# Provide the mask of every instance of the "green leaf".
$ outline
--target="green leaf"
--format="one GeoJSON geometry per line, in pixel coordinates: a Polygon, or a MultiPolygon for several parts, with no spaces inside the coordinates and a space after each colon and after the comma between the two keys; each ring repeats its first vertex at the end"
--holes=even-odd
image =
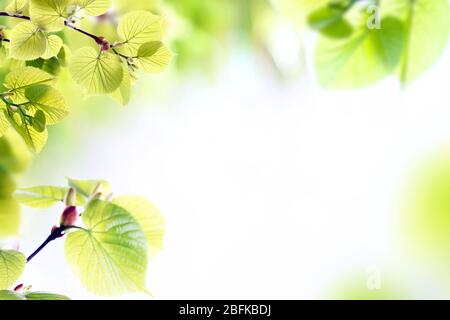
{"type": "Polygon", "coordinates": [[[8,289],[10,287],[19,279],[25,268],[26,262],[26,257],[21,253],[16,251],[6,250],[0,250],[0,290],[8,289]]]}
{"type": "Polygon", "coordinates": [[[99,16],[107,12],[109,8],[110,8],[112,4],[111,0],[76,0],[77,5],[78,5],[82,8],[83,8],[86,14],[92,16],[99,16]]]}
{"type": "Polygon", "coordinates": [[[48,32],[54,32],[62,30],[64,27],[64,22],[68,15],[68,8],[69,0],[30,0],[30,14],[32,21],[36,23],[41,28],[48,32]]]}
{"type": "Polygon", "coordinates": [[[18,203],[15,199],[8,197],[4,198],[0,198],[0,237],[6,237],[15,236],[19,233],[20,223],[21,218],[20,215],[20,207],[18,203]]]}
{"type": "Polygon", "coordinates": [[[97,200],[93,200],[81,217],[88,230],[80,230],[69,234],[65,242],[65,251],[66,257],[75,274],[79,276],[84,287],[95,294],[104,295],[116,295],[131,292],[139,292],[146,291],[145,286],[147,263],[147,255],[146,238],[138,224],[128,212],[120,207],[108,202],[97,200]]]}
{"type": "Polygon", "coordinates": [[[23,294],[16,292],[8,290],[0,290],[0,300],[70,300],[70,298],[66,296],[58,294],[42,292],[26,292],[23,294]]]}
{"type": "Polygon", "coordinates": [[[56,76],[60,74],[62,64],[60,59],[55,57],[46,60],[41,58],[35,60],[29,61],[26,62],[26,66],[29,66],[41,69],[41,70],[46,72],[54,76],[56,76]]]}
{"type": "Polygon", "coordinates": [[[121,196],[113,199],[113,203],[121,207],[131,214],[136,220],[142,229],[146,237],[149,251],[149,256],[152,257],[156,255],[159,251],[163,249],[165,228],[163,216],[156,206],[145,198],[136,196],[121,196]]]}
{"type": "Polygon", "coordinates": [[[118,26],[118,34],[121,39],[123,44],[118,50],[123,53],[129,56],[136,56],[140,46],[148,42],[161,40],[163,32],[163,20],[161,17],[146,11],[133,11],[124,16],[118,26]]]}
{"type": "Polygon", "coordinates": [[[9,3],[9,4],[5,9],[6,12],[14,14],[23,14],[28,4],[28,0],[14,0],[9,3]]]}
{"type": "Polygon", "coordinates": [[[315,57],[315,65],[321,86],[328,88],[354,88],[367,86],[375,83],[393,72],[400,62],[403,48],[404,38],[403,26],[401,21],[395,18],[387,17],[381,21],[383,27],[380,29],[368,29],[364,23],[355,29],[351,37],[343,39],[334,39],[322,36],[316,48],[315,57]]]}
{"type": "Polygon", "coordinates": [[[126,106],[129,102],[131,98],[131,89],[132,83],[130,73],[126,64],[124,62],[123,67],[123,78],[121,84],[118,89],[112,93],[112,97],[117,101],[123,106],[126,106]]]}
{"type": "Polygon", "coordinates": [[[49,125],[55,124],[59,122],[63,119],[69,114],[69,110],[64,98],[61,93],[57,90],[49,86],[45,85],[39,85],[26,89],[25,96],[29,102],[28,101],[27,106],[31,107],[36,110],[41,110],[45,114],[46,122],[49,125]]]}
{"type": "Polygon", "coordinates": [[[87,198],[93,195],[94,191],[102,193],[102,195],[106,195],[111,192],[109,183],[104,180],[79,180],[75,179],[67,178],[69,186],[75,189],[77,193],[87,198]]]}
{"type": "Polygon", "coordinates": [[[48,138],[48,133],[46,129],[42,132],[38,132],[36,129],[29,125],[19,113],[20,112],[14,112],[8,119],[13,128],[17,131],[31,150],[36,153],[40,153],[45,145],[48,138]]]}
{"type": "Polygon", "coordinates": [[[22,60],[33,60],[38,58],[44,54],[47,47],[47,43],[45,35],[34,22],[30,21],[25,21],[17,25],[12,29],[10,37],[10,57],[15,59],[22,60]]]}
{"type": "Polygon", "coordinates": [[[162,42],[155,41],[146,43],[140,46],[137,56],[136,61],[137,66],[147,72],[159,72],[163,70],[169,63],[171,58],[171,53],[168,48],[165,47],[162,42]]]}
{"type": "Polygon", "coordinates": [[[70,71],[74,80],[87,90],[89,94],[94,94],[113,93],[120,85],[123,78],[123,71],[121,61],[116,55],[109,53],[100,53],[90,47],[85,47],[76,51],[72,59],[70,66],[70,71]]]}
{"type": "Polygon", "coordinates": [[[46,50],[42,56],[42,58],[46,60],[51,58],[57,56],[60,51],[62,47],[63,43],[62,39],[58,36],[56,35],[50,35],[46,37],[46,50]]]}
{"type": "Polygon", "coordinates": [[[27,300],[70,300],[70,298],[64,295],[51,293],[43,292],[26,292],[25,291],[24,296],[26,299],[27,300]]]}
{"type": "MultiPolygon", "coordinates": [[[[5,113],[5,109],[2,109],[2,103],[4,103],[0,101],[0,138],[3,137],[3,136],[10,127],[10,126],[9,122],[5,113]]],[[[4,104],[3,105],[4,107],[4,104]]]]}
{"type": "Polygon", "coordinates": [[[43,84],[48,84],[56,78],[53,75],[36,68],[28,66],[16,69],[10,72],[6,77],[4,81],[4,86],[12,91],[23,90],[32,86],[43,84]]]}
{"type": "Polygon", "coordinates": [[[346,12],[348,8],[344,6],[331,6],[329,5],[318,9],[312,12],[308,17],[308,23],[310,27],[321,32],[322,34],[333,37],[345,37],[350,35],[352,31],[352,27],[343,17],[346,12]]]}
{"type": "MultiPolygon", "coordinates": [[[[15,194],[15,198],[22,204],[30,207],[38,209],[42,209],[49,208],[59,203],[62,203],[64,200],[69,188],[64,187],[48,186],[36,186],[38,187],[26,188],[20,189],[18,193],[15,194]]],[[[81,196],[77,194],[77,205],[83,205],[84,200],[81,196]]]]}
{"type": "Polygon", "coordinates": [[[35,130],[39,132],[43,132],[46,128],[47,124],[46,122],[46,118],[44,112],[41,110],[36,110],[34,115],[32,119],[32,125],[35,130]]]}
{"type": "Polygon", "coordinates": [[[403,84],[409,84],[431,67],[442,54],[447,45],[450,32],[450,9],[448,0],[417,0],[413,1],[407,0],[388,0],[382,2],[382,8],[385,12],[394,14],[402,17],[405,25],[406,42],[400,68],[400,78],[403,84]]]}

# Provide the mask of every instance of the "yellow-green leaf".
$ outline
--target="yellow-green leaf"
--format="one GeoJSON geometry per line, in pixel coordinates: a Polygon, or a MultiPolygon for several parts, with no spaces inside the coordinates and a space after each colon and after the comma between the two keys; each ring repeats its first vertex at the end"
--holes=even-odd
{"type": "Polygon", "coordinates": [[[56,78],[53,75],[36,68],[28,66],[16,69],[12,71],[5,77],[4,84],[8,89],[12,91],[23,90],[32,86],[44,84],[48,84],[56,78]]]}
{"type": "Polygon", "coordinates": [[[88,15],[95,16],[99,16],[107,12],[108,10],[111,6],[112,5],[111,0],[76,0],[77,5],[84,9],[85,13],[88,15]]]}
{"type": "Polygon", "coordinates": [[[9,4],[5,9],[6,12],[14,14],[22,14],[25,10],[28,4],[28,0],[12,0],[9,4]]]}
{"type": "Polygon", "coordinates": [[[152,257],[161,250],[163,249],[165,228],[164,220],[162,214],[156,206],[145,198],[137,196],[122,196],[114,198],[112,202],[129,212],[136,220],[141,227],[146,237],[149,251],[149,256],[152,257]]]}
{"type": "Polygon", "coordinates": [[[90,47],[85,47],[76,51],[72,59],[70,66],[70,71],[74,80],[87,90],[89,94],[94,94],[113,93],[120,85],[123,78],[123,71],[121,61],[116,55],[106,52],[100,53],[90,47]]]}
{"type": "MultiPolygon", "coordinates": [[[[69,188],[50,186],[36,186],[38,187],[26,188],[20,189],[18,193],[16,193],[14,197],[22,204],[33,208],[40,209],[44,209],[49,208],[55,205],[64,201],[65,197],[68,192],[69,188]]],[[[77,205],[82,205],[84,202],[83,198],[77,194],[77,200],[76,198],[77,205]]]]}
{"type": "Polygon", "coordinates": [[[132,82],[131,78],[130,73],[126,64],[123,64],[123,78],[121,84],[118,89],[117,89],[112,93],[112,97],[119,102],[122,106],[126,106],[129,102],[131,98],[131,88],[132,82]]]}
{"type": "Polygon", "coordinates": [[[26,104],[33,109],[41,110],[45,114],[46,122],[49,125],[55,124],[59,122],[67,116],[69,112],[69,110],[64,98],[61,93],[57,90],[49,86],[45,85],[41,85],[35,86],[26,89],[25,96],[29,102],[26,104]]]}
{"type": "Polygon", "coordinates": [[[33,21],[47,32],[54,32],[62,30],[64,27],[64,22],[67,17],[67,15],[69,0],[30,0],[30,14],[32,21],[33,21]]]}
{"type": "Polygon", "coordinates": [[[10,57],[15,59],[22,60],[33,60],[38,58],[44,54],[47,46],[46,38],[44,34],[34,22],[30,21],[25,21],[17,25],[12,29],[10,37],[10,57]]]}
{"type": "Polygon", "coordinates": [[[155,41],[146,43],[140,46],[137,56],[136,61],[137,66],[147,72],[153,73],[162,71],[169,63],[171,58],[171,53],[168,48],[164,46],[162,42],[155,41]]]}
{"type": "Polygon", "coordinates": [[[44,292],[30,292],[28,291],[22,294],[22,293],[15,292],[10,290],[0,290],[0,300],[70,300],[70,298],[64,295],[44,292]]]}
{"type": "Polygon", "coordinates": [[[59,36],[55,35],[49,35],[46,39],[46,49],[44,53],[41,57],[46,60],[51,58],[57,56],[60,51],[62,47],[63,43],[62,39],[59,36]]]}
{"type": "Polygon", "coordinates": [[[11,125],[24,140],[27,145],[32,151],[36,153],[40,153],[45,145],[48,138],[48,134],[47,130],[40,132],[28,124],[20,117],[19,113],[16,112],[11,115],[8,119],[11,125]]]}
{"type": "Polygon", "coordinates": [[[118,34],[124,44],[118,48],[121,52],[129,56],[135,56],[137,53],[141,45],[148,42],[161,40],[163,32],[163,20],[161,17],[146,11],[136,11],[128,13],[124,16],[118,26],[118,34]]]}
{"type": "Polygon", "coordinates": [[[94,200],[89,205],[81,217],[88,230],[79,230],[69,234],[65,242],[65,255],[74,273],[80,278],[83,285],[87,290],[100,295],[116,295],[131,292],[139,292],[146,291],[145,286],[147,263],[147,251],[145,235],[133,217],[124,209],[109,202],[94,200]]]}
{"type": "Polygon", "coordinates": [[[26,257],[21,253],[16,251],[6,250],[0,250],[0,290],[8,289],[10,287],[19,279],[25,268],[26,262],[26,257]]]}

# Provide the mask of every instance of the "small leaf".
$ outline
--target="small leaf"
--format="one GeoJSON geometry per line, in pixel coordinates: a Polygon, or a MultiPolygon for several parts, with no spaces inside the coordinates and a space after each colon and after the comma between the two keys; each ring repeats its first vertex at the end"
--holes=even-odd
{"type": "Polygon", "coordinates": [[[42,292],[26,292],[23,294],[8,290],[0,290],[0,300],[70,300],[70,298],[66,296],[58,294],[42,292]]]}
{"type": "Polygon", "coordinates": [[[25,268],[26,262],[26,257],[21,253],[16,251],[6,250],[0,250],[0,290],[8,289],[10,287],[19,279],[25,268]]]}
{"type": "Polygon", "coordinates": [[[46,60],[47,60],[53,57],[57,56],[61,49],[63,44],[63,42],[59,36],[55,35],[49,35],[46,39],[46,50],[44,53],[41,57],[46,60]]]}
{"type": "Polygon", "coordinates": [[[138,224],[128,212],[120,207],[105,201],[93,200],[81,217],[88,230],[81,230],[70,233],[65,242],[65,251],[66,257],[75,274],[79,276],[84,287],[95,294],[104,295],[116,295],[131,292],[139,292],[146,291],[145,286],[147,263],[147,255],[146,238],[138,224]]]}
{"type": "Polygon", "coordinates": [[[36,111],[33,118],[32,123],[34,129],[39,132],[43,132],[46,128],[46,121],[45,114],[40,110],[36,110],[36,111]]]}
{"type": "Polygon", "coordinates": [[[118,34],[124,44],[117,49],[129,56],[135,56],[137,53],[141,45],[148,42],[161,40],[163,32],[163,20],[161,17],[146,11],[136,11],[128,13],[124,16],[118,26],[118,34]]]}
{"type": "Polygon", "coordinates": [[[112,93],[112,97],[117,101],[123,106],[126,106],[129,102],[131,98],[131,85],[132,85],[130,73],[126,64],[124,62],[123,67],[123,78],[121,84],[118,89],[112,93]]]}
{"type": "Polygon", "coordinates": [[[163,70],[169,63],[171,58],[171,52],[160,42],[149,42],[144,44],[139,48],[136,60],[136,64],[146,72],[159,72],[163,70]]]}
{"type": "Polygon", "coordinates": [[[82,8],[83,8],[86,14],[92,16],[99,16],[107,12],[109,8],[110,8],[112,4],[111,0],[76,0],[77,5],[78,5],[82,8]]]}
{"type": "Polygon", "coordinates": [[[100,53],[90,47],[85,47],[76,51],[72,59],[72,63],[70,65],[70,71],[74,80],[87,90],[89,94],[94,94],[113,93],[120,85],[123,78],[123,71],[121,61],[116,55],[109,53],[100,53]]]}
{"type": "Polygon", "coordinates": [[[85,197],[89,197],[92,196],[94,191],[102,193],[102,195],[106,195],[111,192],[109,183],[104,180],[79,180],[67,178],[69,186],[75,189],[77,193],[85,197]]]}
{"type": "Polygon", "coordinates": [[[45,85],[39,85],[26,89],[25,96],[29,102],[28,101],[27,106],[34,108],[33,109],[42,111],[45,114],[46,122],[49,125],[55,124],[59,122],[63,119],[68,115],[69,111],[63,96],[59,91],[49,86],[45,85]]]}
{"type": "Polygon", "coordinates": [[[44,34],[34,22],[30,21],[25,21],[17,25],[12,29],[10,37],[10,54],[11,58],[22,60],[33,60],[38,58],[44,54],[47,46],[46,38],[44,34]]]}
{"type": "Polygon", "coordinates": [[[114,198],[112,202],[129,212],[136,220],[141,227],[146,237],[149,251],[149,256],[154,257],[159,251],[163,249],[165,228],[163,216],[157,207],[151,202],[144,198],[136,196],[122,196],[114,198]]]}
{"type": "Polygon", "coordinates": [[[30,0],[30,14],[32,21],[48,32],[54,32],[62,30],[64,27],[64,22],[67,17],[68,6],[69,0],[30,0]]]}
{"type": "Polygon", "coordinates": [[[22,295],[13,291],[7,290],[0,290],[0,300],[4,300],[2,301],[9,300],[25,300],[25,297],[22,295]]]}
{"type": "Polygon", "coordinates": [[[27,300],[70,300],[70,298],[64,295],[51,293],[43,292],[26,292],[25,291],[24,296],[26,299],[27,300]]]}
{"type": "MultiPolygon", "coordinates": [[[[64,200],[69,188],[50,186],[37,186],[39,187],[26,188],[20,189],[18,193],[15,194],[15,198],[22,204],[30,207],[38,209],[42,209],[49,208],[59,203],[62,203],[64,200]]],[[[77,194],[77,205],[82,205],[84,202],[83,198],[77,194]]]]}

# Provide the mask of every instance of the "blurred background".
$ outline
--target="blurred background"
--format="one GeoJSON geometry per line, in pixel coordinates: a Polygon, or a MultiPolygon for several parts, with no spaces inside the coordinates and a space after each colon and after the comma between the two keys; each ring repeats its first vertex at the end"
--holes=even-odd
{"type": "MultiPolygon", "coordinates": [[[[71,115],[61,124],[51,128],[48,144],[40,155],[32,159],[14,136],[0,143],[4,167],[16,174],[16,184],[20,187],[65,183],[65,177],[109,180],[116,195],[131,194],[146,196],[161,209],[167,222],[165,248],[150,264],[147,286],[157,299],[313,299],[336,298],[365,299],[450,298],[450,128],[449,89],[450,52],[447,48],[426,73],[405,88],[395,77],[388,77],[370,87],[341,91],[321,89],[314,66],[316,35],[304,23],[309,1],[283,0],[167,0],[162,1],[115,1],[116,10],[146,9],[167,17],[167,38],[175,57],[169,68],[161,74],[143,76],[134,88],[130,104],[124,108],[108,97],[91,97],[79,102],[80,90],[63,70],[59,85],[69,97],[72,108],[71,115]]],[[[70,271],[63,254],[63,240],[50,245],[27,269],[23,282],[33,284],[33,289],[58,292],[76,299],[98,299],[85,291],[70,271]]],[[[18,236],[22,250],[29,254],[48,234],[49,228],[57,222],[62,207],[43,211],[19,209],[12,199],[1,198],[0,223],[8,236],[14,234],[15,221],[22,221],[18,236]]],[[[92,26],[107,34],[107,26],[97,22],[92,26]]],[[[132,295],[123,298],[147,298],[132,295]]]]}

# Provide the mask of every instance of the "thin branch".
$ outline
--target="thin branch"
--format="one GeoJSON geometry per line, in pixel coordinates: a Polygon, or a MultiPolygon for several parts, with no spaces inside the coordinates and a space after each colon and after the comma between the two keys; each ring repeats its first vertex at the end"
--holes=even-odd
{"type": "Polygon", "coordinates": [[[71,29],[76,31],[89,37],[93,39],[97,44],[101,44],[98,42],[100,41],[100,37],[97,36],[88,32],[78,28],[72,25],[66,20],[64,23],[64,25],[71,29]]]}
{"type": "Polygon", "coordinates": [[[31,20],[31,18],[27,16],[16,14],[12,14],[5,12],[0,12],[0,16],[15,18],[20,19],[27,20],[31,20]]]}

